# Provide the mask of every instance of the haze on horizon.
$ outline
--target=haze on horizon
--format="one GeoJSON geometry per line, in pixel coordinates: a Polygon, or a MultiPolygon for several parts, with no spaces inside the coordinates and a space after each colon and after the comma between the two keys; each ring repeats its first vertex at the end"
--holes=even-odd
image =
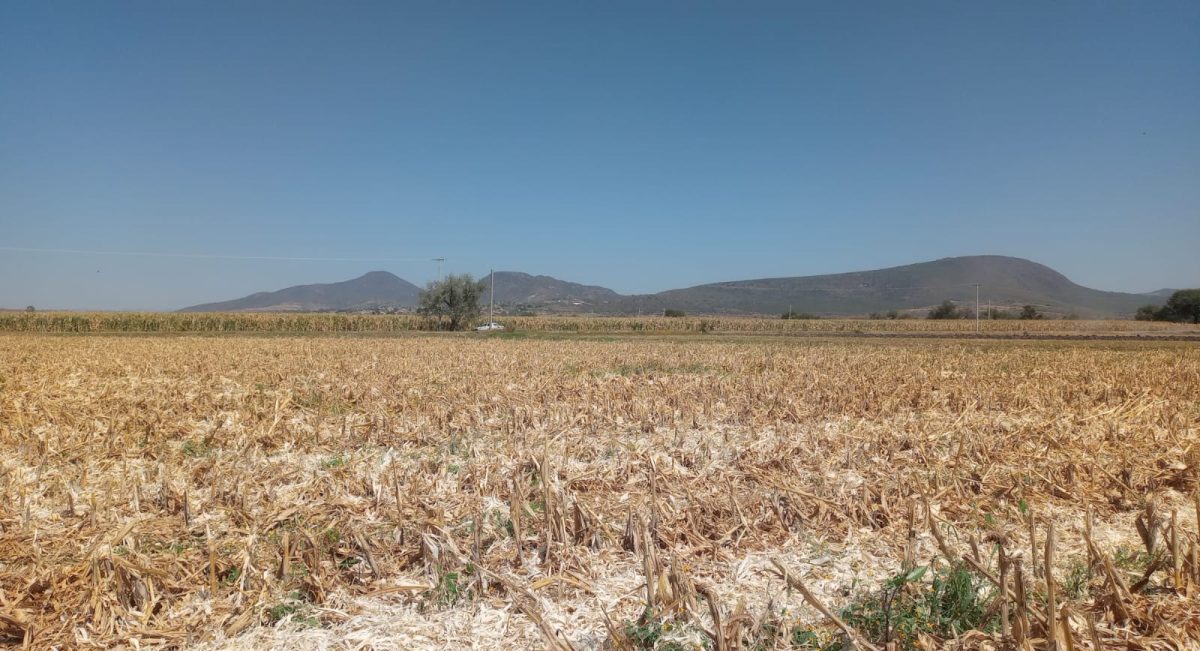
{"type": "Polygon", "coordinates": [[[0,243],[0,303],[1,308],[168,309],[298,284],[339,281],[383,268],[419,285],[438,273],[432,257],[446,256],[446,271],[518,270],[637,294],[727,280],[867,270],[946,257],[988,253],[1023,257],[1046,264],[1088,288],[1135,292],[1200,284],[1200,3],[776,3],[357,3],[350,7],[315,2],[45,3],[20,0],[0,4],[0,243]],[[129,256],[22,251],[18,248],[223,256],[129,256]]]}

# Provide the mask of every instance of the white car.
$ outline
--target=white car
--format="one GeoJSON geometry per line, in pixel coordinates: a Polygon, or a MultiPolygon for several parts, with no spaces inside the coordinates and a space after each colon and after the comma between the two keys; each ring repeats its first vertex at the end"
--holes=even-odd
{"type": "Polygon", "coordinates": [[[475,328],[476,331],[482,331],[480,332],[488,331],[505,330],[504,326],[494,321],[485,323],[475,328]]]}

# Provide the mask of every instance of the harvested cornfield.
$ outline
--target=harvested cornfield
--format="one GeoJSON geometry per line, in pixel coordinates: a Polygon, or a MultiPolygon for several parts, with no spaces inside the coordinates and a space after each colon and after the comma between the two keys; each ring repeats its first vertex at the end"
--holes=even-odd
{"type": "MultiPolygon", "coordinates": [[[[993,320],[956,319],[944,320],[912,319],[789,319],[750,317],[606,317],[548,316],[501,316],[496,318],[511,331],[542,333],[693,333],[766,335],[811,334],[976,334],[1006,336],[1038,335],[1079,336],[1130,335],[1151,336],[1200,337],[1200,325],[1152,321],[1114,320],[993,320]]],[[[336,313],[230,313],[0,312],[0,332],[108,334],[112,333],[269,333],[302,334],[374,333],[394,334],[438,329],[438,323],[414,314],[383,315],[336,313]]]]}
{"type": "Polygon", "coordinates": [[[1189,342],[1072,342],[664,338],[573,339],[442,337],[73,337],[0,334],[0,643],[33,648],[533,648],[568,649],[1099,648],[1167,649],[1200,647],[1197,517],[1200,513],[1200,348],[1189,342]]]}

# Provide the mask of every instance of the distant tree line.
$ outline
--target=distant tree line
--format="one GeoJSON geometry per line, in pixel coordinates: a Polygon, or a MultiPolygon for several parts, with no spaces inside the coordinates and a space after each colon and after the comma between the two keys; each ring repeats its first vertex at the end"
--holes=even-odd
{"type": "MultiPolygon", "coordinates": [[[[1041,320],[1046,316],[1039,311],[1035,305],[1027,304],[1022,307],[1020,312],[1015,315],[1010,312],[990,306],[980,312],[980,318],[1033,320],[1041,320]]],[[[958,319],[975,318],[975,310],[968,307],[959,307],[952,300],[947,300],[928,311],[927,319],[958,319]]]]}
{"type": "Polygon", "coordinates": [[[1195,324],[1200,323],[1200,289],[1182,289],[1174,292],[1162,307],[1151,304],[1140,307],[1135,314],[1136,320],[1182,322],[1195,324]]]}
{"type": "Polygon", "coordinates": [[[928,311],[927,318],[934,320],[944,320],[966,318],[968,315],[965,310],[961,309],[951,300],[945,300],[939,305],[928,311]]]}
{"type": "Polygon", "coordinates": [[[892,320],[912,319],[912,315],[911,314],[899,312],[898,310],[893,309],[884,313],[878,312],[871,312],[867,317],[873,320],[881,320],[885,319],[892,320]]]}
{"type": "MultiPolygon", "coordinates": [[[[445,329],[456,330],[467,328],[479,316],[484,284],[469,275],[451,276],[431,284],[421,293],[418,312],[434,319],[445,329]]],[[[1162,306],[1148,304],[1138,309],[1135,316],[1137,320],[1200,323],[1200,289],[1182,289],[1174,292],[1162,306]]],[[[953,300],[946,300],[928,311],[927,318],[936,320],[974,318],[975,310],[968,306],[959,307],[953,300]]],[[[991,306],[980,314],[980,318],[1003,319],[1038,320],[1046,317],[1035,305],[1027,304],[1016,314],[991,306]]],[[[885,313],[871,312],[870,319],[903,319],[911,317],[894,309],[885,313]]],[[[782,314],[782,319],[818,319],[818,315],[790,310],[782,314]]],[[[665,317],[683,317],[686,313],[680,309],[664,309],[665,317]]],[[[25,310],[32,312],[36,309],[29,305],[25,310]]],[[[1073,314],[1063,318],[1074,318],[1073,314]]]]}

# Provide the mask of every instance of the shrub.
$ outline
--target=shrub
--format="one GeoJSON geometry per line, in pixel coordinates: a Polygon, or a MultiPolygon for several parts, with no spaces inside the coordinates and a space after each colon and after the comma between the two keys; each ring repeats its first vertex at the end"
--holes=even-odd
{"type": "Polygon", "coordinates": [[[1141,321],[1153,321],[1160,320],[1159,315],[1162,308],[1152,304],[1147,304],[1138,308],[1135,314],[1135,319],[1141,321]]]}
{"type": "Polygon", "coordinates": [[[791,319],[819,319],[818,316],[810,313],[800,312],[790,310],[782,314],[781,318],[786,320],[791,319]]]}
{"type": "Polygon", "coordinates": [[[963,318],[963,315],[953,301],[949,300],[945,300],[942,304],[930,310],[928,314],[928,319],[956,319],[963,318]]]}
{"type": "Polygon", "coordinates": [[[1036,306],[1029,304],[1024,305],[1018,319],[1025,320],[1033,320],[1042,319],[1043,315],[1037,310],[1036,306]]]}
{"type": "Polygon", "coordinates": [[[686,313],[681,310],[668,308],[664,310],[664,317],[685,317],[686,313]]]}
{"type": "Polygon", "coordinates": [[[1135,320],[1148,321],[1173,322],[1181,320],[1168,305],[1158,306],[1151,304],[1140,306],[1135,314],[1135,320]]]}

